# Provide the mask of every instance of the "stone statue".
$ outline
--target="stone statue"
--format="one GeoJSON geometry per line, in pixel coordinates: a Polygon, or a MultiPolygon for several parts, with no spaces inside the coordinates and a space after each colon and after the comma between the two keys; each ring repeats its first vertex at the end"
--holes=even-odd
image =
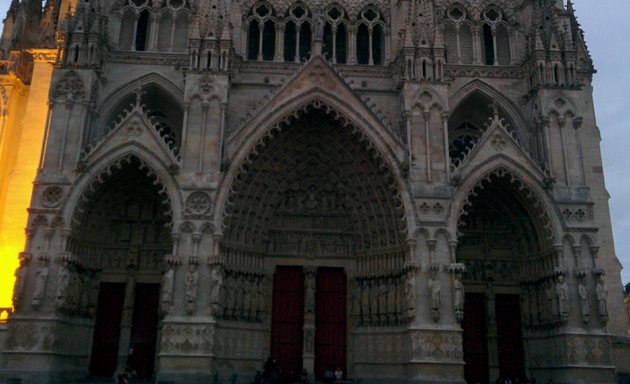
{"type": "Polygon", "coordinates": [[[314,352],[314,338],[313,331],[311,330],[307,330],[305,331],[304,342],[304,352],[310,353],[314,352]]]}
{"type": "Polygon", "coordinates": [[[257,285],[256,289],[257,305],[256,304],[257,310],[257,317],[258,321],[264,321],[266,315],[267,307],[266,295],[265,295],[267,279],[265,278],[261,278],[257,285]]]}
{"type": "Polygon", "coordinates": [[[67,262],[61,262],[59,270],[57,276],[57,283],[55,295],[55,300],[57,307],[62,307],[66,304],[67,300],[68,289],[70,280],[70,273],[68,269],[67,262]]]}
{"type": "Polygon", "coordinates": [[[568,320],[569,310],[568,286],[563,275],[559,275],[556,282],[555,293],[558,307],[558,311],[559,317],[562,322],[568,320]]]}
{"type": "Polygon", "coordinates": [[[172,301],[173,288],[174,284],[174,268],[171,266],[164,274],[162,277],[161,298],[162,310],[165,312],[169,312],[172,301]]]}
{"type": "Polygon", "coordinates": [[[313,314],[315,311],[315,281],[314,274],[307,272],[305,280],[305,312],[308,314],[313,314]]]}
{"type": "Polygon", "coordinates": [[[369,283],[370,307],[370,320],[372,324],[378,324],[378,314],[379,316],[378,307],[378,282],[375,280],[370,280],[369,283]]]}
{"type": "Polygon", "coordinates": [[[547,281],[545,288],[545,292],[547,304],[547,320],[550,324],[554,322],[557,314],[555,309],[556,307],[554,304],[555,299],[555,295],[553,290],[553,286],[551,281],[547,281]]]}
{"type": "Polygon", "coordinates": [[[211,269],[210,278],[210,284],[209,301],[211,304],[215,304],[219,303],[220,296],[220,292],[223,282],[223,277],[219,266],[215,266],[211,269]]]}
{"type": "Polygon", "coordinates": [[[361,284],[361,314],[362,312],[361,318],[363,324],[369,323],[370,304],[369,289],[369,283],[367,280],[363,280],[361,284]]]}
{"type": "Polygon", "coordinates": [[[379,300],[379,318],[382,323],[385,323],[388,309],[387,304],[388,291],[387,280],[386,278],[381,278],[379,282],[378,292],[379,300]]]}
{"type": "Polygon", "coordinates": [[[607,322],[608,318],[607,305],[607,290],[605,284],[604,275],[600,274],[597,278],[596,291],[596,295],[598,306],[598,311],[602,322],[607,322]]]}
{"type": "Polygon", "coordinates": [[[464,307],[465,295],[464,286],[461,280],[462,278],[461,273],[457,272],[454,277],[453,287],[454,293],[454,306],[455,316],[457,320],[461,322],[463,320],[464,312],[464,307]]]}
{"type": "Polygon", "coordinates": [[[397,312],[397,308],[396,291],[397,283],[395,278],[389,278],[388,281],[388,287],[389,285],[387,301],[388,305],[387,313],[392,318],[389,320],[394,320],[397,312]]]}
{"type": "Polygon", "coordinates": [[[580,298],[580,302],[582,317],[584,322],[587,323],[590,317],[590,308],[588,296],[588,290],[584,281],[584,278],[580,278],[578,285],[578,294],[580,298]]]}
{"type": "MultiPolygon", "coordinates": [[[[243,319],[249,320],[252,316],[252,294],[253,290],[251,281],[247,276],[243,280],[243,319]]],[[[254,317],[256,315],[254,312],[254,317]]]]}
{"type": "Polygon", "coordinates": [[[432,316],[435,321],[439,320],[440,316],[441,298],[441,286],[439,281],[436,277],[436,271],[430,271],[430,278],[428,284],[430,300],[431,312],[432,316]]]}
{"type": "Polygon", "coordinates": [[[415,318],[415,314],[416,308],[415,309],[416,301],[416,283],[415,274],[413,270],[407,271],[405,286],[405,291],[404,291],[406,306],[406,316],[407,320],[411,320],[415,318]]]}
{"type": "Polygon", "coordinates": [[[489,323],[494,323],[496,320],[496,295],[491,281],[489,280],[486,285],[485,293],[486,305],[486,316],[489,323]]]}
{"type": "Polygon", "coordinates": [[[25,261],[21,260],[20,265],[15,271],[15,279],[13,293],[12,302],[14,307],[17,308],[19,307],[22,301],[24,291],[25,283],[28,271],[25,261]]]}
{"type": "Polygon", "coordinates": [[[359,324],[361,317],[361,304],[362,302],[361,289],[359,281],[355,279],[353,282],[352,308],[354,318],[359,324]]]}
{"type": "Polygon", "coordinates": [[[45,294],[47,279],[48,281],[48,274],[49,270],[47,265],[43,264],[36,272],[35,281],[35,285],[33,297],[32,302],[33,307],[37,308],[40,306],[45,294]]]}
{"type": "Polygon", "coordinates": [[[325,23],[322,17],[321,13],[317,13],[315,17],[315,28],[314,41],[322,41],[324,32],[325,23]]]}
{"type": "Polygon", "coordinates": [[[186,309],[186,313],[189,315],[194,312],[197,293],[198,279],[198,275],[197,266],[191,263],[185,277],[185,289],[186,309]]]}

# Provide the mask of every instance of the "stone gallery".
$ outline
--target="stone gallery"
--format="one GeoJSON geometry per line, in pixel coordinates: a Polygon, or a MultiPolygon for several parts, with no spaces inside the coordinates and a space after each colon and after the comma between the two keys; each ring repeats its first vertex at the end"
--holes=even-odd
{"type": "Polygon", "coordinates": [[[287,383],[298,378],[305,368],[312,379],[324,379],[339,367],[345,379],[358,383],[487,383],[501,377],[570,383],[615,383],[619,374],[630,371],[619,264],[614,251],[591,88],[595,71],[571,2],[553,0],[49,0],[14,0],[5,20],[0,49],[1,133],[0,214],[7,214],[16,190],[13,170],[31,163],[33,177],[26,181],[26,234],[15,275],[13,310],[0,336],[0,383],[68,383],[88,377],[113,377],[126,370],[159,383],[251,383],[270,357],[287,383]]]}

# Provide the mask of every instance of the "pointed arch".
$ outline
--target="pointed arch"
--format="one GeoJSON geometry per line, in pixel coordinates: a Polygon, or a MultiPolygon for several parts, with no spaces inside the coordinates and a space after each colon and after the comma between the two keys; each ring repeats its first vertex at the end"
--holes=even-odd
{"type": "Polygon", "coordinates": [[[321,109],[338,121],[342,127],[350,127],[353,134],[357,135],[365,148],[377,159],[381,166],[389,171],[396,184],[396,191],[405,211],[405,227],[408,234],[412,234],[415,227],[415,217],[412,200],[406,183],[402,175],[399,165],[404,157],[404,151],[400,142],[383,127],[379,128],[374,126],[374,119],[369,115],[361,115],[360,111],[365,107],[358,108],[336,96],[317,87],[301,95],[279,103],[277,109],[265,109],[229,140],[240,144],[229,153],[230,165],[219,187],[216,199],[213,219],[215,228],[222,230],[224,217],[229,198],[235,181],[242,172],[244,166],[251,163],[253,159],[282,128],[282,125],[287,125],[299,118],[301,114],[312,108],[321,109]]]}
{"type": "Polygon", "coordinates": [[[451,107],[450,110],[455,111],[471,96],[476,92],[496,102],[500,110],[507,115],[506,118],[511,124],[513,128],[516,132],[522,143],[528,143],[528,137],[526,119],[522,113],[520,108],[516,105],[502,93],[487,83],[479,79],[475,79],[467,83],[461,87],[453,91],[449,97],[451,107]]]}
{"type": "Polygon", "coordinates": [[[150,85],[154,85],[162,90],[168,95],[171,100],[175,102],[180,109],[184,109],[184,93],[182,89],[167,78],[160,74],[153,72],[140,77],[135,80],[120,86],[105,96],[102,103],[98,103],[102,106],[97,112],[101,119],[100,123],[103,123],[103,119],[106,121],[112,113],[119,105],[122,102],[132,94],[139,88],[145,88],[150,85]]]}
{"type": "Polygon", "coordinates": [[[454,195],[449,214],[449,230],[459,236],[458,227],[470,204],[470,198],[475,197],[477,188],[483,188],[482,183],[489,180],[491,176],[507,177],[515,190],[519,192],[526,201],[523,202],[531,217],[540,223],[539,228],[542,232],[541,242],[546,240],[548,246],[552,246],[561,240],[563,232],[562,222],[557,208],[552,199],[542,187],[543,183],[541,178],[510,158],[502,154],[498,154],[470,171],[460,183],[454,195]]]}
{"type": "Polygon", "coordinates": [[[96,191],[100,185],[104,185],[113,172],[127,164],[134,158],[138,160],[141,165],[140,169],[149,177],[153,179],[153,184],[159,188],[159,194],[164,198],[163,203],[168,205],[168,213],[170,217],[170,226],[180,221],[183,204],[178,184],[169,171],[168,165],[140,144],[131,142],[131,143],[112,149],[93,160],[86,172],[82,174],[74,184],[73,189],[69,191],[68,196],[62,208],[65,222],[75,226],[80,219],[77,215],[83,214],[86,204],[90,202],[90,195],[96,191]]]}

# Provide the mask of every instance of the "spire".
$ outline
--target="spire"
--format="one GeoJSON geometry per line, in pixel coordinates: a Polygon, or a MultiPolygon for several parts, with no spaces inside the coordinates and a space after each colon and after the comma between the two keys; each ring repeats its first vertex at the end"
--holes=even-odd
{"type": "Polygon", "coordinates": [[[551,34],[550,43],[550,51],[561,51],[560,45],[558,43],[555,33],[552,32],[551,34]]]}
{"type": "Polygon", "coordinates": [[[535,50],[539,51],[543,51],[545,50],[544,46],[540,33],[536,29],[534,40],[535,38],[535,50]]]}
{"type": "Polygon", "coordinates": [[[192,27],[190,33],[190,38],[193,39],[199,40],[201,38],[200,35],[200,31],[199,20],[198,16],[196,16],[192,23],[192,27]]]}
{"type": "Polygon", "coordinates": [[[229,23],[227,20],[224,20],[222,33],[221,36],[220,40],[223,41],[231,41],[231,33],[229,23]]]}
{"type": "Polygon", "coordinates": [[[404,48],[414,48],[414,46],[412,36],[413,31],[410,23],[408,19],[405,27],[405,31],[404,48]]]}
{"type": "Polygon", "coordinates": [[[17,14],[19,4],[18,0],[12,0],[11,4],[7,13],[7,16],[11,15],[11,16],[15,17],[17,14]]]}
{"type": "Polygon", "coordinates": [[[442,31],[439,25],[436,24],[435,29],[435,37],[434,48],[444,48],[444,42],[443,38],[442,31]]]}

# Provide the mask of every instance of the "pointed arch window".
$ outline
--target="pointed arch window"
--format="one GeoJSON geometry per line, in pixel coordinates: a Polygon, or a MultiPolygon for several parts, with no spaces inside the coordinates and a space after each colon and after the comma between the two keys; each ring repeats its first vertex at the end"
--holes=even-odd
{"type": "Polygon", "coordinates": [[[304,4],[296,3],[288,11],[285,23],[284,40],[284,61],[304,62],[310,58],[311,52],[312,30],[311,28],[312,20],[310,12],[304,4]]]}
{"type": "Polygon", "coordinates": [[[357,60],[359,64],[376,65],[380,65],[384,64],[385,25],[383,17],[379,10],[372,6],[367,6],[360,14],[358,24],[356,41],[357,53],[357,60]]]}
{"type": "Polygon", "coordinates": [[[472,64],[474,55],[473,46],[473,26],[464,8],[458,5],[455,5],[448,9],[446,15],[446,19],[444,23],[444,39],[446,51],[446,58],[448,63],[459,64],[472,64]]]}
{"type": "Polygon", "coordinates": [[[157,49],[161,52],[183,52],[187,49],[188,26],[188,22],[190,11],[190,6],[187,0],[166,0],[160,10],[158,30],[158,41],[157,49]]]}
{"type": "Polygon", "coordinates": [[[347,24],[347,20],[345,11],[341,6],[334,4],[327,9],[325,16],[325,24],[323,33],[324,53],[325,57],[333,63],[345,64],[347,61],[348,31],[347,24]]]}
{"type": "Polygon", "coordinates": [[[483,11],[482,18],[482,30],[481,37],[482,60],[485,65],[509,65],[510,61],[510,50],[509,33],[507,25],[503,18],[503,14],[499,8],[492,6],[483,11]]]}
{"type": "Polygon", "coordinates": [[[273,8],[269,4],[261,2],[254,5],[246,20],[248,41],[247,42],[247,59],[250,60],[270,61],[274,59],[276,47],[276,20],[273,8]]]}

